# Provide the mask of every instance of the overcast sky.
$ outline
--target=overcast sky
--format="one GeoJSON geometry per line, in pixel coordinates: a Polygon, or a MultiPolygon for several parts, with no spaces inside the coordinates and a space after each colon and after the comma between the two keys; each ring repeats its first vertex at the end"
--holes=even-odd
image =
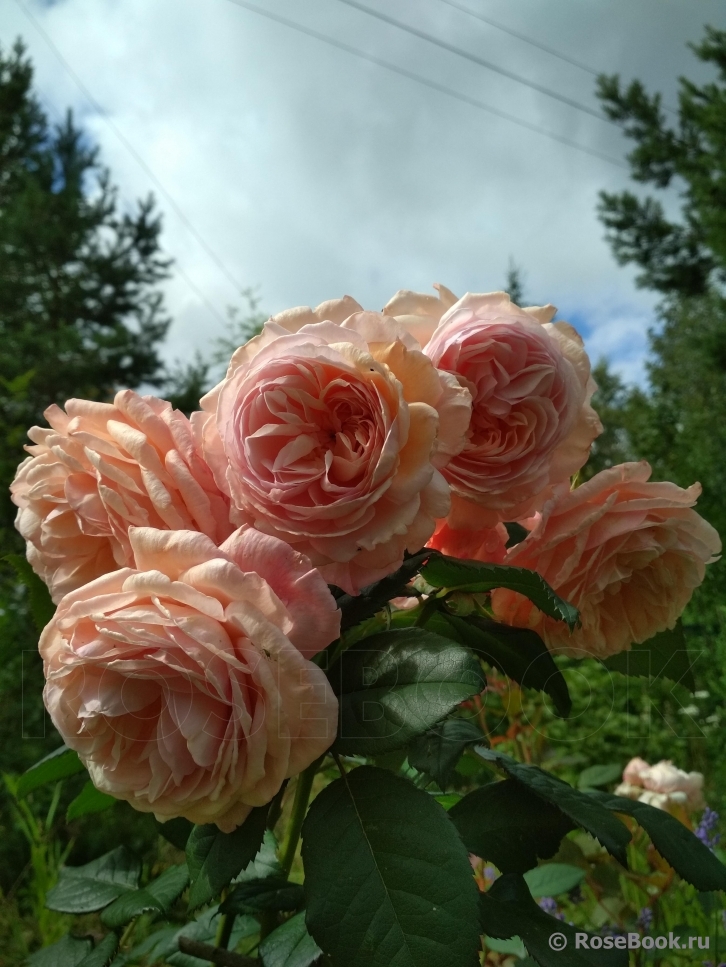
{"type": "MultiPolygon", "coordinates": [[[[655,297],[633,285],[634,272],[615,265],[595,212],[598,191],[627,187],[627,170],[474,107],[226,0],[1,0],[0,39],[5,47],[22,34],[35,63],[38,90],[56,116],[70,105],[100,148],[126,203],[153,190],[164,213],[164,246],[178,268],[167,287],[167,304],[174,319],[166,358],[184,358],[220,333],[227,305],[241,304],[239,287],[257,287],[265,312],[350,294],[368,308],[380,308],[398,287],[426,290],[440,281],[459,293],[502,288],[510,258],[523,268],[528,302],[551,302],[581,330],[593,359],[605,354],[628,380],[642,380],[647,328],[654,320],[655,297]],[[25,4],[66,61],[65,66],[21,9],[25,4]],[[92,103],[73,79],[69,67],[92,95],[92,103]]],[[[596,70],[640,78],[673,106],[680,73],[702,81],[710,76],[685,45],[702,37],[704,22],[726,29],[726,4],[714,0],[454,0],[464,6],[596,70]]],[[[627,145],[615,126],[335,0],[257,0],[259,7],[611,158],[623,160],[627,145]]],[[[460,11],[445,0],[361,0],[363,4],[596,111],[592,74],[460,11]]]]}

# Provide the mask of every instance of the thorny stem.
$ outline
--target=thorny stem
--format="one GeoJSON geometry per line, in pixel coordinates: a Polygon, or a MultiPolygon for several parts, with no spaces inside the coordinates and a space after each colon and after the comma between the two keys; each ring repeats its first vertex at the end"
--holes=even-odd
{"type": "Polygon", "coordinates": [[[234,912],[221,915],[215,942],[216,947],[224,949],[228,948],[231,937],[236,915],[234,912]]]}

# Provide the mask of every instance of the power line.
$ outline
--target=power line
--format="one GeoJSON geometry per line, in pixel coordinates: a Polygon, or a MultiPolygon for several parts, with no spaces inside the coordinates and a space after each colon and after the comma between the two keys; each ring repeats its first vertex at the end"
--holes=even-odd
{"type": "Polygon", "coordinates": [[[439,0],[443,3],[464,13],[541,50],[553,56],[585,71],[597,78],[601,72],[538,41],[526,36],[463,5],[453,0],[439,0]]]}
{"type": "Polygon", "coordinates": [[[607,123],[615,124],[599,111],[546,87],[470,53],[464,49],[449,43],[435,36],[396,19],[380,11],[370,8],[356,0],[338,0],[343,4],[360,11],[420,39],[424,40],[440,48],[463,58],[475,64],[537,91],[547,96],[607,123]]]}
{"type": "MultiPolygon", "coordinates": [[[[529,37],[475,11],[454,0],[439,0],[443,3],[515,38],[539,49],[561,60],[586,72],[595,77],[599,77],[604,72],[593,68],[588,65],[557,50],[533,38],[529,37]]],[[[678,115],[678,111],[674,108],[664,104],[664,108],[670,113],[678,115]]]]}
{"type": "Polygon", "coordinates": [[[110,128],[118,139],[149,177],[175,213],[208,256],[227,279],[242,294],[244,289],[201,235],[184,212],[159,179],[90,91],[65,58],[52,39],[22,0],[16,0],[17,4],[53,52],[58,60],[89,102],[110,128]]]}
{"type": "Polygon", "coordinates": [[[598,158],[625,170],[629,170],[628,166],[623,162],[595,149],[590,148],[501,110],[473,97],[361,50],[280,15],[273,13],[245,0],[228,0],[228,2],[345,52],[448,96],[557,142],[598,158]]]}

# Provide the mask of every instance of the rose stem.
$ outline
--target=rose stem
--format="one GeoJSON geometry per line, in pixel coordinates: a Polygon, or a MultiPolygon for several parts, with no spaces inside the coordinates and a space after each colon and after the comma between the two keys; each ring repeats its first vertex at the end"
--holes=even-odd
{"type": "Polygon", "coordinates": [[[323,757],[322,755],[309,766],[298,776],[291,815],[284,842],[281,851],[281,858],[280,862],[284,876],[288,878],[292,867],[303,823],[305,816],[314,778],[323,757]]]}

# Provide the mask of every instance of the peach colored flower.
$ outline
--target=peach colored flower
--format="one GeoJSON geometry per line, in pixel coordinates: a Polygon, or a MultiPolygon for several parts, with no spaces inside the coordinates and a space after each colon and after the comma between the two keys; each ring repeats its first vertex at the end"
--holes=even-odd
{"type": "Polygon", "coordinates": [[[65,596],[39,641],[46,679],[44,700],[56,728],[85,763],[96,787],[162,820],[180,816],[229,831],[241,823],[252,808],[270,802],[286,778],[302,770],[329,747],[336,732],[337,702],[322,671],[305,657],[323,648],[339,634],[339,612],[322,578],[301,555],[282,542],[248,528],[237,529],[218,549],[207,536],[196,532],[131,527],[128,536],[138,567],[118,569],[65,596]]]}
{"type": "Polygon", "coordinates": [[[443,471],[452,489],[452,509],[448,523],[455,529],[493,527],[500,521],[522,519],[540,508],[556,484],[569,478],[586,463],[592,441],[603,429],[590,401],[596,386],[590,375],[590,363],[578,333],[565,322],[550,323],[556,310],[551,306],[521,309],[511,302],[507,293],[467,294],[452,305],[453,294],[439,286],[440,298],[399,292],[385,308],[424,339],[424,350],[438,367],[453,373],[473,392],[473,412],[468,444],[443,471]]]}
{"type": "Polygon", "coordinates": [[[580,609],[581,625],[571,635],[564,624],[543,616],[525,597],[501,588],[492,593],[492,606],[497,617],[508,624],[537,629],[551,651],[577,657],[588,656],[604,658],[630,648],[631,644],[644,642],[660,631],[673,627],[698,585],[703,581],[706,564],[715,560],[722,546],[715,529],[692,509],[701,490],[697,483],[685,490],[669,482],[648,482],[652,470],[646,462],[625,464],[603,471],[573,491],[563,487],[545,507],[531,534],[508,552],[506,563],[538,571],[559,595],[580,609]]]}
{"type": "Polygon", "coordinates": [[[703,794],[704,776],[696,771],[688,773],[678,768],[669,760],[662,760],[653,766],[641,759],[636,757],[629,762],[623,774],[623,783],[615,790],[616,794],[664,809],[673,811],[682,806],[690,811],[702,809],[704,805],[703,794]]]}
{"type": "Polygon", "coordinates": [[[508,536],[506,528],[501,522],[494,527],[477,530],[473,529],[454,530],[445,519],[437,522],[436,530],[427,545],[448,556],[491,563],[503,563],[506,557],[508,536]]]}
{"type": "Polygon", "coordinates": [[[28,432],[35,445],[26,447],[31,455],[21,464],[11,487],[12,499],[19,508],[15,525],[27,543],[28,561],[49,587],[56,604],[67,593],[105,573],[133,563],[128,531],[130,526],[151,526],[162,529],[192,529],[202,531],[217,544],[231,533],[228,498],[218,490],[211,473],[195,447],[190,421],[166,401],[125,390],[117,393],[113,404],[72,399],[66,403],[66,413],[54,404],[44,412],[51,429],[34,427],[28,432]]]}
{"type": "Polygon", "coordinates": [[[399,567],[405,551],[419,550],[433,533],[436,519],[449,513],[449,488],[439,470],[463,447],[470,414],[470,396],[451,375],[438,372],[407,331],[392,319],[379,314],[356,311],[339,321],[356,303],[346,298],[312,309],[300,308],[275,316],[258,335],[234,354],[225,379],[202,400],[202,412],[191,417],[205,456],[220,486],[231,497],[233,519],[279,537],[308,555],[328,581],[353,594],[399,567]],[[334,315],[336,321],[319,320],[326,314],[334,315]]]}

